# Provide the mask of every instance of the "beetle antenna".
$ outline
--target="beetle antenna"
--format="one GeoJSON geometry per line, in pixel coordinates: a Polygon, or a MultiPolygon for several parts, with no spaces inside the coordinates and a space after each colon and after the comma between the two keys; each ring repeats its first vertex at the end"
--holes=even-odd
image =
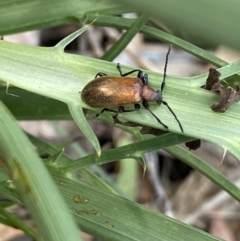
{"type": "Polygon", "coordinates": [[[169,57],[172,45],[170,43],[167,54],[166,53],[166,57],[164,69],[164,73],[163,80],[161,86],[161,92],[162,92],[165,86],[166,70],[167,72],[168,57],[169,57]]]}
{"type": "Polygon", "coordinates": [[[168,126],[163,123],[151,110],[149,107],[149,106],[148,102],[144,101],[142,103],[146,110],[147,109],[155,118],[164,128],[168,130],[168,126]]]}
{"type": "Polygon", "coordinates": [[[175,119],[178,123],[182,133],[184,132],[183,129],[182,125],[181,124],[176,115],[170,107],[167,102],[163,101],[161,101],[169,110],[171,112],[175,119]]]}
{"type": "Polygon", "coordinates": [[[146,108],[155,118],[164,128],[168,130],[168,126],[163,123],[151,110],[150,108],[146,108]]]}

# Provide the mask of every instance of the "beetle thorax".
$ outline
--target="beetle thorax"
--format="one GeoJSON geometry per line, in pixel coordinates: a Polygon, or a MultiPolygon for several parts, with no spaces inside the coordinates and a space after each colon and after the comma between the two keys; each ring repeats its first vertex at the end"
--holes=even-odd
{"type": "Polygon", "coordinates": [[[142,99],[148,102],[156,101],[159,104],[161,104],[162,100],[162,95],[160,91],[158,90],[155,91],[155,90],[150,87],[146,85],[143,86],[142,99]]]}

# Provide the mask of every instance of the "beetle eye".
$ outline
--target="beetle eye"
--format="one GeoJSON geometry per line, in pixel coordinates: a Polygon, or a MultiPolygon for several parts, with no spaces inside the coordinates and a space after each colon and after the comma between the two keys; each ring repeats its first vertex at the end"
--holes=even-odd
{"type": "Polygon", "coordinates": [[[162,95],[161,91],[157,90],[156,89],[156,93],[155,91],[156,95],[154,100],[160,105],[162,102],[162,95]]]}
{"type": "Polygon", "coordinates": [[[148,74],[145,73],[143,79],[144,77],[144,81],[147,86],[148,82],[148,74]]]}

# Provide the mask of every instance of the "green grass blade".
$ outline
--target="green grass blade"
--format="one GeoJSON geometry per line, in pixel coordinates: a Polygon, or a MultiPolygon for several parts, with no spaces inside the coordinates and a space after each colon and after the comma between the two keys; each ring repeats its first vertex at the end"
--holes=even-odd
{"type": "MultiPolygon", "coordinates": [[[[116,2],[114,4],[110,2],[105,0],[97,3],[92,0],[84,1],[86,0],[69,0],[71,1],[57,0],[47,1],[43,3],[41,0],[30,0],[32,1],[24,0],[20,1],[18,0],[14,0],[10,1],[6,0],[0,0],[0,34],[4,35],[24,31],[49,27],[71,22],[75,23],[79,23],[86,20],[86,15],[89,13],[95,14],[95,20],[99,14],[120,14],[124,12],[127,12],[126,7],[120,5],[120,3],[116,2]]],[[[132,12],[134,11],[128,9],[132,12]]]]}
{"type": "Polygon", "coordinates": [[[24,221],[22,220],[21,220],[9,212],[4,209],[0,208],[0,214],[6,219],[8,223],[6,224],[12,226],[12,227],[21,229],[26,234],[31,237],[37,240],[37,235],[35,231],[26,225],[24,221]]]}
{"type": "Polygon", "coordinates": [[[57,241],[55,240],[81,240],[74,222],[71,215],[67,212],[67,208],[60,194],[41,160],[33,150],[32,145],[24,133],[19,127],[14,119],[1,101],[0,106],[0,116],[1,132],[0,139],[1,165],[3,166],[8,174],[13,180],[20,197],[23,202],[28,208],[35,222],[38,232],[38,238],[41,240],[57,241]]]}
{"type": "Polygon", "coordinates": [[[6,94],[6,87],[0,87],[0,92],[1,100],[7,107],[15,117],[16,119],[21,120],[71,120],[72,118],[69,112],[67,105],[59,101],[41,96],[12,86],[7,89],[10,94],[6,94]],[[10,95],[12,94],[17,96],[10,95]]]}
{"type": "Polygon", "coordinates": [[[111,61],[115,59],[126,47],[133,38],[139,31],[148,19],[150,17],[147,15],[143,14],[138,18],[137,18],[126,32],[122,35],[118,41],[114,43],[111,47],[101,58],[103,60],[111,61]]]}
{"type": "MultiPolygon", "coordinates": [[[[79,170],[78,175],[86,182],[96,187],[98,187],[114,193],[115,192],[114,189],[104,182],[97,176],[92,173],[88,170],[83,168],[84,169],[79,170]]],[[[31,141],[37,148],[39,153],[47,153],[52,156],[53,156],[57,153],[59,153],[59,148],[58,148],[47,143],[31,135],[28,135],[28,136],[31,141]]],[[[64,153],[63,153],[60,159],[60,163],[58,163],[58,169],[61,169],[61,167],[64,167],[70,164],[74,161],[70,158],[64,153]]],[[[52,163],[46,163],[48,166],[52,166],[52,163]]]]}
{"type": "Polygon", "coordinates": [[[190,140],[191,138],[185,136],[174,134],[166,134],[159,137],[149,139],[132,144],[125,145],[117,148],[117,153],[115,149],[111,149],[106,151],[103,151],[99,159],[95,154],[84,157],[77,160],[73,163],[63,168],[63,172],[72,172],[85,167],[92,165],[96,165],[110,162],[121,159],[132,158],[136,159],[144,153],[147,152],[172,145],[176,145],[190,140]]]}
{"type": "MultiPolygon", "coordinates": [[[[24,46],[8,43],[4,41],[0,41],[0,62],[1,66],[0,79],[4,80],[8,83],[41,95],[59,100],[72,106],[73,110],[80,115],[79,110],[80,106],[87,107],[80,99],[79,93],[87,82],[93,79],[96,73],[104,69],[106,73],[113,76],[118,74],[115,64],[82,56],[62,53],[51,48],[44,48],[24,46]]],[[[175,112],[182,124],[184,129],[184,134],[192,137],[196,139],[201,139],[222,145],[237,158],[240,159],[239,139],[240,119],[240,113],[238,110],[240,103],[237,103],[226,112],[221,114],[213,112],[209,107],[218,100],[218,95],[200,88],[205,81],[207,75],[201,75],[190,78],[180,78],[173,76],[167,76],[164,92],[164,98],[175,112]],[[191,113],[191,118],[188,117],[191,113]]],[[[126,120],[157,128],[162,128],[145,109],[136,112],[119,114],[120,118],[126,120]]],[[[180,133],[179,127],[172,115],[164,106],[161,107],[151,104],[151,109],[163,122],[168,124],[170,131],[180,133]]],[[[240,72],[240,66],[239,61],[218,69],[225,78],[240,72]]],[[[155,88],[159,88],[161,83],[162,75],[147,71],[149,75],[149,85],[155,88]]],[[[85,118],[79,119],[75,115],[75,120],[81,128],[81,123],[85,123],[85,118]]],[[[124,71],[128,71],[132,69],[123,66],[124,71]]],[[[110,122],[111,116],[107,115],[110,122]]]]}
{"type": "Polygon", "coordinates": [[[188,40],[202,45],[215,46],[221,44],[230,46],[239,50],[240,48],[240,44],[238,38],[240,31],[237,24],[240,20],[238,10],[240,7],[240,2],[233,0],[219,2],[218,0],[207,1],[205,0],[198,1],[184,0],[177,2],[173,0],[152,0],[148,1],[140,0],[123,0],[122,4],[133,8],[137,11],[147,13],[149,14],[162,25],[173,32],[176,35],[184,37],[188,40]]]}
{"type": "MultiPolygon", "coordinates": [[[[141,29],[138,31],[146,35],[168,43],[181,49],[203,60],[213,64],[214,65],[218,67],[221,67],[227,64],[227,62],[220,59],[213,55],[209,52],[185,40],[173,35],[153,27],[143,25],[141,29]]],[[[127,29],[133,24],[133,20],[131,19],[124,18],[115,16],[104,15],[100,15],[97,19],[95,23],[96,25],[113,27],[123,29],[127,29]]],[[[96,15],[91,15],[88,15],[88,21],[90,21],[94,20],[95,16],[96,15]]]]}
{"type": "Polygon", "coordinates": [[[164,148],[167,152],[178,158],[183,161],[187,164],[200,172],[228,193],[235,199],[240,202],[240,192],[239,188],[214,168],[207,163],[203,160],[187,150],[182,148],[178,146],[173,146],[175,147],[170,147],[164,148]]]}
{"type": "Polygon", "coordinates": [[[91,186],[85,183],[67,179],[62,177],[61,173],[50,169],[51,172],[57,184],[59,184],[61,179],[65,184],[63,185],[58,185],[67,202],[72,213],[74,214],[76,221],[83,231],[84,231],[105,240],[122,241],[144,241],[149,240],[163,241],[182,240],[186,241],[199,240],[209,241],[220,240],[204,232],[192,227],[186,225],[178,221],[151,210],[143,206],[121,197],[91,186]],[[76,202],[76,194],[82,200],[88,200],[85,202],[76,202]]]}

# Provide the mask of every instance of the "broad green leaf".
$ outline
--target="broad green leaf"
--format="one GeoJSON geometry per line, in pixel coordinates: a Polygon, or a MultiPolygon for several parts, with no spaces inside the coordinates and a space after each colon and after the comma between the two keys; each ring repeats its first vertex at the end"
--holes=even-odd
{"type": "MultiPolygon", "coordinates": [[[[103,70],[110,75],[118,75],[115,64],[82,56],[67,54],[57,51],[53,48],[28,47],[0,41],[0,61],[1,67],[0,78],[10,84],[38,94],[59,100],[68,104],[76,114],[80,113],[80,106],[92,109],[81,102],[79,93],[87,82],[94,78],[96,73],[103,70]],[[11,71],[14,67],[15,71],[11,71]]],[[[221,114],[213,112],[209,107],[218,100],[217,94],[201,89],[200,86],[204,84],[207,74],[188,78],[180,78],[173,76],[167,76],[164,92],[164,98],[169,104],[176,114],[181,122],[184,129],[184,134],[192,137],[209,141],[221,145],[227,150],[231,152],[236,158],[240,159],[239,139],[240,119],[240,114],[238,110],[240,103],[237,103],[226,112],[221,114]]],[[[143,109],[138,112],[124,113],[118,116],[122,119],[157,128],[162,128],[159,124],[146,110],[143,109]]],[[[153,103],[151,106],[152,111],[165,123],[169,126],[170,131],[180,133],[179,127],[172,115],[164,106],[160,107],[153,103]]],[[[218,69],[224,79],[225,78],[240,72],[240,65],[238,61],[218,69]]],[[[149,75],[149,85],[159,89],[161,83],[162,75],[147,71],[149,75]]],[[[86,123],[84,117],[80,120],[73,116],[80,126],[86,123]]],[[[123,67],[124,71],[130,70],[130,68],[123,67]]],[[[107,114],[109,121],[112,117],[107,114]]]]}
{"type": "MultiPolygon", "coordinates": [[[[87,20],[86,14],[90,13],[95,15],[95,20],[99,14],[120,14],[123,12],[127,12],[127,8],[123,6],[116,2],[113,4],[107,0],[102,0],[101,2],[97,2],[90,0],[87,1],[83,0],[72,0],[68,1],[58,0],[47,1],[43,3],[41,0],[21,0],[23,1],[15,0],[11,1],[5,0],[0,1],[0,34],[4,35],[17,32],[43,28],[59,25],[66,23],[79,23],[87,20]]],[[[133,11],[129,9],[128,11],[133,11]]]]}
{"type": "Polygon", "coordinates": [[[186,0],[179,1],[169,0],[152,0],[148,1],[140,0],[121,1],[122,6],[132,7],[138,12],[142,12],[150,14],[156,23],[160,26],[173,32],[174,34],[186,39],[190,42],[192,42],[202,46],[206,45],[207,47],[214,46],[221,44],[230,46],[234,48],[240,49],[240,45],[238,38],[240,31],[236,23],[238,23],[240,19],[238,12],[240,6],[240,2],[234,0],[224,1],[213,0],[209,1],[205,0],[196,1],[186,0]]]}

